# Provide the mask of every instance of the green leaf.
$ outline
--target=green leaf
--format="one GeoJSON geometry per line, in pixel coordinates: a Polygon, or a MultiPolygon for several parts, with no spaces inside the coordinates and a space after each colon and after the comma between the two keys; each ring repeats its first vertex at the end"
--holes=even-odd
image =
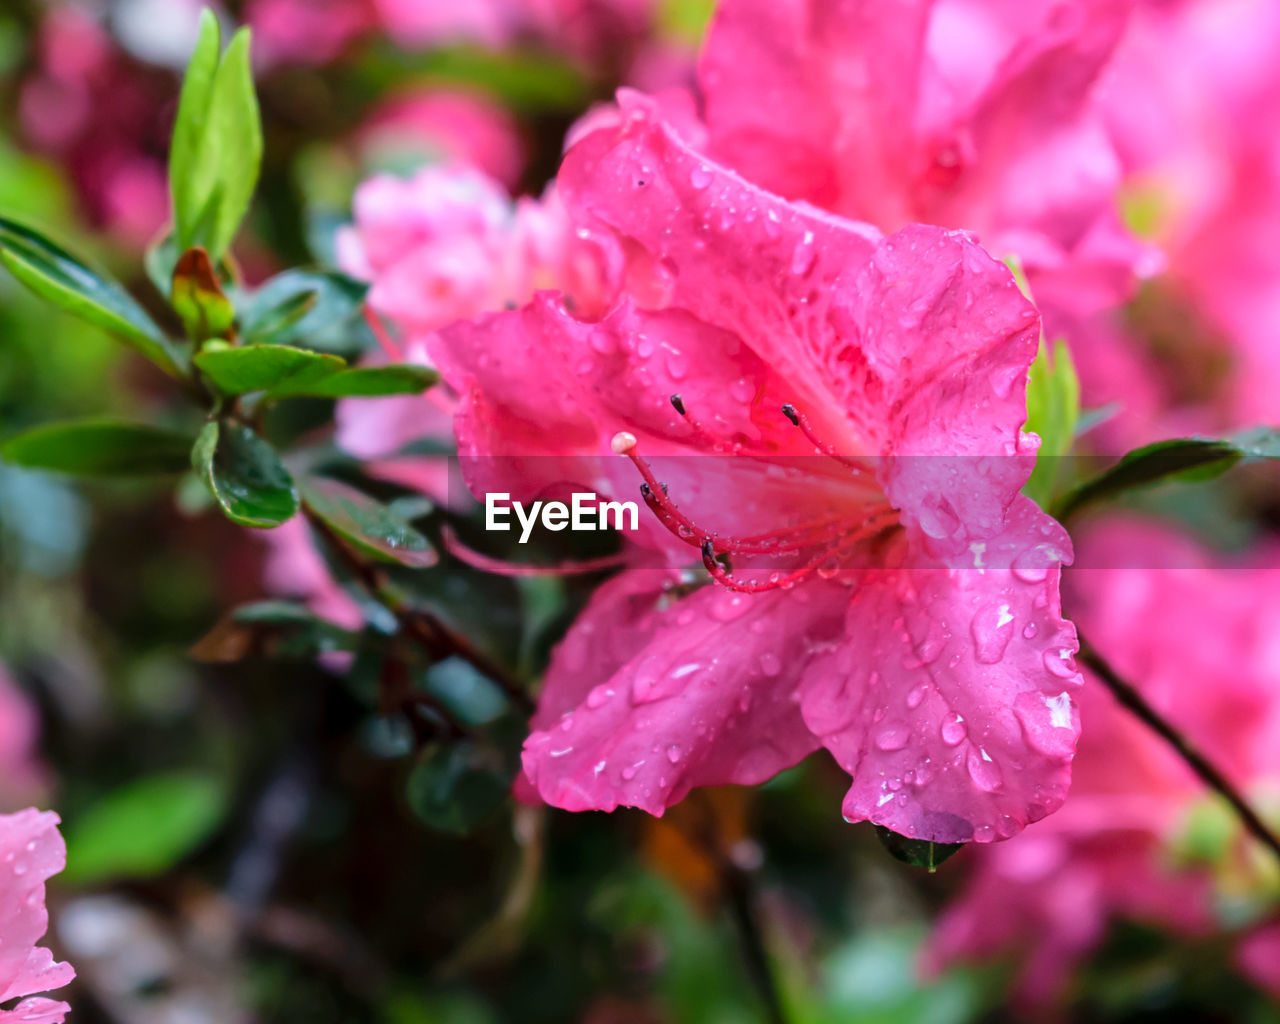
{"type": "Polygon", "coordinates": [[[220,59],[221,33],[216,16],[207,8],[201,12],[198,39],[183,81],[170,149],[169,181],[178,237],[186,241],[176,249],[187,248],[194,233],[194,226],[207,201],[214,170],[202,157],[214,83],[220,59]]]}
{"type": "Polygon", "coordinates": [[[345,484],[328,478],[308,477],[301,482],[302,499],[308,508],[331,528],[365,555],[386,562],[392,562],[415,568],[424,568],[436,564],[438,558],[426,537],[380,502],[345,484]]]}
{"type": "Polygon", "coordinates": [[[406,785],[406,799],[417,817],[432,828],[459,835],[467,834],[488,817],[507,799],[511,779],[496,752],[468,741],[438,746],[427,753],[411,772],[406,785]]]}
{"type": "Polygon", "coordinates": [[[171,150],[170,173],[178,247],[183,250],[196,246],[204,247],[215,262],[222,260],[249,207],[260,173],[263,151],[263,136],[250,59],[250,30],[238,30],[219,62],[220,35],[215,17],[207,11],[202,16],[200,36],[184,82],[171,150]]]}
{"type": "Polygon", "coordinates": [[[44,425],[24,432],[5,441],[0,447],[0,455],[8,462],[26,467],[85,476],[143,475],[180,472],[188,467],[191,437],[145,425],[109,419],[86,419],[44,425]]]}
{"type": "Polygon", "coordinates": [[[267,391],[289,385],[305,389],[309,384],[329,378],[347,365],[338,357],[280,345],[250,345],[241,347],[208,347],[195,357],[196,366],[226,395],[237,395],[255,391],[267,391]]]}
{"type": "Polygon", "coordinates": [[[1126,454],[1114,465],[1072,490],[1054,507],[1053,514],[1060,520],[1065,520],[1091,503],[1117,496],[1126,491],[1160,482],[1175,480],[1198,482],[1214,479],[1243,459],[1280,459],[1280,430],[1260,427],[1226,439],[1193,438],[1166,440],[1136,449],[1126,454]]]}
{"type": "Polygon", "coordinates": [[[0,261],[23,284],[38,296],[115,335],[173,376],[181,376],[186,362],[184,352],[165,336],[161,329],[119,283],[98,273],[55,243],[33,230],[0,216],[0,261]]]}
{"type": "Polygon", "coordinates": [[[68,855],[67,869],[62,877],[74,884],[94,884],[125,878],[145,878],[164,873],[210,838],[224,817],[228,806],[226,787],[216,778],[200,774],[175,773],[149,776],[105,794],[82,816],[70,819],[65,827],[68,855]]]}
{"type": "Polygon", "coordinates": [[[966,844],[944,844],[906,837],[880,825],[875,825],[875,831],[886,851],[896,859],[911,866],[923,868],[932,873],[946,860],[963,848],[966,844]]]}
{"type": "Polygon", "coordinates": [[[273,448],[246,426],[212,421],[204,427],[191,453],[193,469],[202,478],[227,518],[242,525],[259,528],[273,528],[286,522],[297,512],[299,505],[296,488],[273,448]]]}
{"type": "Polygon", "coordinates": [[[439,373],[431,368],[409,364],[391,364],[393,365],[349,368],[318,381],[289,381],[272,389],[272,397],[290,397],[301,396],[338,398],[349,397],[381,397],[399,395],[418,394],[432,387],[439,379],[439,373]]]}
{"type": "Polygon", "coordinates": [[[1041,442],[1035,467],[1022,491],[1043,507],[1047,507],[1052,497],[1061,458],[1067,455],[1071,450],[1080,413],[1080,391],[1079,382],[1068,347],[1061,338],[1054,343],[1052,354],[1042,338],[1037,357],[1030,368],[1028,377],[1026,430],[1039,434],[1041,442]]]}
{"type": "Polygon", "coordinates": [[[275,332],[270,341],[277,344],[304,344],[309,348],[359,351],[360,346],[352,346],[352,337],[365,328],[358,318],[368,289],[367,285],[341,274],[291,270],[273,277],[240,303],[240,323],[242,332],[247,339],[269,330],[281,307],[298,300],[300,296],[315,295],[314,305],[291,324],[275,332]]]}
{"type": "Polygon", "coordinates": [[[249,344],[282,344],[289,336],[289,332],[310,313],[315,309],[319,302],[319,292],[315,290],[304,290],[289,296],[278,304],[267,309],[255,324],[252,332],[246,332],[245,342],[249,344]]]}

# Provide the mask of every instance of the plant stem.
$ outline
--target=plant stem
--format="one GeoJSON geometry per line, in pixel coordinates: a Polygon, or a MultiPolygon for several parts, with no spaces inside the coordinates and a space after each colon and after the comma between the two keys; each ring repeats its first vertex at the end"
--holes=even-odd
{"type": "Polygon", "coordinates": [[[433,657],[458,656],[494,682],[514,705],[527,714],[532,714],[536,705],[521,683],[501,666],[480,652],[465,638],[428,613],[413,607],[389,585],[382,571],[353,551],[333,529],[318,515],[304,505],[303,513],[314,529],[324,538],[373,598],[385,606],[396,619],[403,633],[417,642],[433,657]]]}
{"type": "Polygon", "coordinates": [[[722,855],[719,859],[721,883],[738,936],[748,973],[762,1001],[769,1024],[788,1024],[766,949],[756,907],[755,888],[749,873],[735,863],[727,856],[722,855]]]}
{"type": "Polygon", "coordinates": [[[737,862],[723,840],[723,831],[715,808],[703,792],[698,791],[689,798],[690,809],[697,812],[697,823],[680,829],[694,846],[700,849],[715,867],[722,895],[728,907],[739,941],[747,973],[763,1004],[768,1024],[789,1024],[768,954],[758,912],[758,897],[752,873],[737,862]]]}
{"type": "Polygon", "coordinates": [[[1123,679],[1096,649],[1081,636],[1080,641],[1080,660],[1091,669],[1122,705],[1169,744],[1208,787],[1227,800],[1249,832],[1280,859],[1280,840],[1221,771],[1183,735],[1154,709],[1134,686],[1123,679]]]}

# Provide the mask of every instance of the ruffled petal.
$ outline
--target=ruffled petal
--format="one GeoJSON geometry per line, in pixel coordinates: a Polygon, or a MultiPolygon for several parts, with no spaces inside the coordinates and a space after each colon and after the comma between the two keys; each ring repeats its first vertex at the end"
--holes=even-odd
{"type": "Polygon", "coordinates": [[[1025,497],[1012,507],[1007,532],[987,543],[977,568],[942,565],[906,545],[897,568],[869,571],[855,587],[840,645],[816,659],[804,675],[799,690],[805,721],[853,778],[843,809],[849,820],[870,820],[903,835],[945,843],[1005,839],[1057,809],[1065,798],[1080,723],[1073,697],[1081,681],[1074,664],[1075,630],[1061,615],[1058,594],[1060,562],[1070,557],[1066,533],[1025,497]]]}
{"type": "MultiPolygon", "coordinates": [[[[607,810],[634,805],[658,816],[696,786],[759,783],[800,760],[817,747],[791,696],[812,644],[830,640],[839,628],[848,591],[832,584],[817,582],[792,590],[745,596],[709,586],[665,607],[632,608],[639,622],[625,633],[613,628],[613,640],[646,640],[611,676],[598,672],[619,656],[616,649],[597,665],[589,660],[596,650],[579,631],[557,655],[544,700],[551,708],[579,695],[586,680],[597,681],[576,708],[530,736],[524,749],[523,770],[546,802],[567,810],[607,810]]],[[[638,592],[630,581],[613,589],[607,601],[635,601],[638,592]]],[[[591,622],[603,611],[595,607],[591,622]]]]}

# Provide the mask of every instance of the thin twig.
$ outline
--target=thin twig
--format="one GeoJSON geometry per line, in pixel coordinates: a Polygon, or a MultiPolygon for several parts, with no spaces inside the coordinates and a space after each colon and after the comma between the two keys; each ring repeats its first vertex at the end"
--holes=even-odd
{"type": "Polygon", "coordinates": [[[493,681],[513,703],[526,714],[532,714],[535,708],[533,700],[520,682],[500,665],[480,652],[466,639],[429,614],[408,604],[388,583],[382,571],[358,555],[319,515],[304,505],[303,513],[314,529],[322,535],[367,591],[395,617],[403,633],[417,642],[433,657],[458,656],[493,681]]]}
{"type": "Polygon", "coordinates": [[[715,810],[702,793],[695,793],[691,800],[700,811],[701,820],[691,833],[682,829],[695,846],[700,847],[716,868],[722,894],[726,902],[737,933],[747,972],[763,1005],[769,1024],[789,1024],[769,957],[757,908],[759,901],[752,873],[737,862],[721,840],[721,830],[715,810]]]}
{"type": "Polygon", "coordinates": [[[1169,744],[1207,786],[1228,801],[1250,833],[1280,859],[1280,839],[1266,824],[1224,774],[1183,735],[1154,709],[1134,686],[1124,680],[1096,649],[1080,638],[1080,658],[1098,677],[1120,703],[1169,744]]]}

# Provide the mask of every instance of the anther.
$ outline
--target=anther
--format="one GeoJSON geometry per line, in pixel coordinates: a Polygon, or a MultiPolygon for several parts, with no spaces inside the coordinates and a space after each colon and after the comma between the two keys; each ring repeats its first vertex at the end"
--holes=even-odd
{"type": "Polygon", "coordinates": [[[672,394],[670,397],[670,403],[678,414],[682,416],[686,416],[687,412],[682,398],[680,394],[672,394]]]}
{"type": "Polygon", "coordinates": [[[796,426],[800,426],[800,418],[798,412],[792,404],[787,403],[782,406],[782,413],[796,426]]]}

